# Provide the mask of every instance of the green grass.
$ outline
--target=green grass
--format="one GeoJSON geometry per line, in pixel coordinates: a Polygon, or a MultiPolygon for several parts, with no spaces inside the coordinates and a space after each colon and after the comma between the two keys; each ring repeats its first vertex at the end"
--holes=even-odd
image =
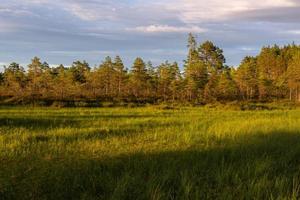
{"type": "Polygon", "coordinates": [[[72,108],[64,109],[42,108],[0,108],[0,199],[126,199],[130,200],[135,199],[300,199],[300,110],[280,111],[224,111],[201,108],[186,108],[174,110],[164,110],[153,107],[145,108],[72,108]]]}

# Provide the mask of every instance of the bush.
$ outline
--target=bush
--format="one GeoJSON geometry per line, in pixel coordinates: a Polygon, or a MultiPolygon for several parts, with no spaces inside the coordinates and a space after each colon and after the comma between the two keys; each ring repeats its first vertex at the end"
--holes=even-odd
{"type": "Polygon", "coordinates": [[[258,104],[246,103],[248,104],[243,104],[240,106],[240,110],[244,110],[242,111],[249,110],[273,110],[274,108],[266,104],[258,104]]]}
{"type": "Polygon", "coordinates": [[[61,101],[54,101],[51,106],[54,107],[60,108],[67,107],[65,102],[61,101]]]}

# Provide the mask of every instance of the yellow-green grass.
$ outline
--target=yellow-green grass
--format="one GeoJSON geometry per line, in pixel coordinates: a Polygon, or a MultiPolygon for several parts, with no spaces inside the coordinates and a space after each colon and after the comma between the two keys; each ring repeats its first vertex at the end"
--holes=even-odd
{"type": "Polygon", "coordinates": [[[300,110],[281,111],[225,111],[200,108],[184,108],[172,110],[164,110],[153,107],[143,108],[67,108],[63,109],[45,108],[0,108],[0,199],[156,199],[300,199],[300,110]]]}

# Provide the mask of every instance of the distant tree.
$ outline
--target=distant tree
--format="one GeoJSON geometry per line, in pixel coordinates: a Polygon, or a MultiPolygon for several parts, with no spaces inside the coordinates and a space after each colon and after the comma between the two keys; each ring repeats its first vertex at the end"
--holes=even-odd
{"type": "Polygon", "coordinates": [[[171,66],[171,75],[172,79],[169,87],[171,92],[171,96],[173,103],[176,100],[180,100],[182,99],[183,83],[183,78],[182,78],[180,70],[178,65],[175,61],[171,66]]]}
{"type": "Polygon", "coordinates": [[[145,91],[146,91],[148,86],[147,84],[148,76],[146,66],[144,62],[140,57],[136,58],[132,67],[130,75],[130,85],[131,91],[134,97],[139,99],[140,98],[144,98],[145,96],[145,91]]]}
{"type": "Polygon", "coordinates": [[[174,75],[172,72],[172,65],[167,61],[159,66],[158,67],[158,88],[159,96],[165,101],[167,101],[171,91],[170,86],[172,82],[175,77],[172,75],[174,75]]]}
{"type": "Polygon", "coordinates": [[[229,101],[234,100],[236,99],[238,94],[238,90],[236,85],[234,81],[231,76],[230,70],[229,68],[225,68],[220,76],[219,80],[216,87],[217,96],[218,100],[223,101],[229,101]]]}
{"type": "Polygon", "coordinates": [[[224,66],[225,61],[226,61],[224,56],[223,54],[223,50],[216,46],[210,41],[206,41],[199,46],[198,50],[200,58],[204,63],[207,66],[209,73],[213,73],[213,71],[218,72],[216,73],[221,73],[224,66]]]}
{"type": "Polygon", "coordinates": [[[290,89],[290,98],[292,101],[292,97],[298,101],[300,101],[300,95],[299,91],[300,87],[300,51],[298,51],[293,57],[290,63],[289,63],[287,72],[288,76],[288,85],[290,89]]]}
{"type": "Polygon", "coordinates": [[[6,96],[5,91],[4,82],[5,84],[4,79],[4,73],[2,72],[0,72],[0,98],[2,98],[6,96]]]}
{"type": "Polygon", "coordinates": [[[42,72],[43,71],[51,70],[50,69],[50,67],[48,63],[47,62],[43,62],[41,65],[42,72]]]}
{"type": "Polygon", "coordinates": [[[189,52],[187,60],[185,62],[185,75],[186,89],[189,102],[190,101],[191,101],[203,96],[203,94],[204,88],[208,80],[208,73],[207,69],[208,67],[205,63],[203,59],[200,58],[199,52],[196,48],[197,44],[195,39],[193,35],[191,34],[190,33],[188,42],[189,52]]]}
{"type": "Polygon", "coordinates": [[[92,100],[99,100],[101,98],[102,90],[101,92],[102,87],[101,82],[99,79],[99,72],[98,74],[97,69],[93,69],[95,70],[90,71],[89,75],[87,76],[86,83],[84,85],[84,89],[86,90],[86,94],[87,98],[91,99],[92,100]]]}
{"type": "Polygon", "coordinates": [[[65,65],[60,64],[59,66],[51,68],[51,73],[53,77],[55,77],[60,73],[61,69],[67,70],[66,69],[64,66],[65,65]]]}
{"type": "Polygon", "coordinates": [[[91,68],[90,68],[88,63],[86,61],[80,62],[82,61],[74,61],[72,65],[70,69],[70,70],[73,75],[73,80],[78,83],[81,84],[86,82],[86,73],[90,71],[91,68]]]}
{"type": "Polygon", "coordinates": [[[99,83],[100,83],[103,89],[102,92],[103,96],[107,99],[112,98],[112,96],[115,92],[117,85],[114,90],[113,83],[113,79],[115,72],[114,65],[112,61],[111,57],[107,56],[105,59],[99,67],[98,71],[97,69],[99,83]]]}
{"type": "Polygon", "coordinates": [[[289,68],[294,59],[295,55],[299,53],[300,51],[300,46],[295,45],[295,43],[292,44],[284,46],[281,50],[281,60],[284,60],[285,71],[284,71],[279,80],[279,84],[282,86],[281,89],[286,91],[286,95],[285,97],[290,99],[291,100],[293,99],[294,93],[295,93],[294,88],[290,87],[291,86],[290,77],[290,73],[291,73],[289,68]]]}
{"type": "Polygon", "coordinates": [[[119,56],[116,56],[114,60],[113,66],[115,74],[114,79],[115,84],[117,88],[117,96],[119,97],[124,96],[124,91],[126,78],[127,71],[124,66],[123,62],[119,56]]]}
{"type": "Polygon", "coordinates": [[[209,80],[204,89],[204,98],[206,103],[208,103],[216,101],[218,97],[218,87],[220,75],[215,71],[213,71],[210,75],[210,76],[209,80]]]}
{"type": "Polygon", "coordinates": [[[28,94],[32,101],[35,102],[35,101],[40,99],[42,94],[41,91],[42,87],[41,82],[42,79],[41,78],[43,72],[42,68],[42,64],[39,57],[35,57],[31,60],[31,64],[28,65],[28,78],[29,82],[28,87],[28,94]]]}
{"type": "Polygon", "coordinates": [[[73,73],[70,69],[66,69],[63,65],[60,65],[57,69],[58,74],[54,77],[53,86],[53,93],[55,100],[64,101],[68,100],[72,100],[74,98],[76,90],[76,85],[73,78],[73,73]]]}
{"type": "Polygon", "coordinates": [[[4,73],[0,72],[0,85],[3,85],[4,81],[4,73]]]}
{"type": "Polygon", "coordinates": [[[147,95],[150,100],[153,101],[157,98],[158,94],[158,70],[156,66],[155,68],[150,60],[146,65],[147,77],[147,95]]]}
{"type": "Polygon", "coordinates": [[[247,99],[248,100],[258,96],[258,76],[257,63],[256,58],[247,56],[243,60],[241,64],[238,68],[235,74],[235,79],[240,92],[240,97],[241,95],[243,99],[247,99]]]}
{"type": "Polygon", "coordinates": [[[189,91],[189,99],[190,101],[193,99],[201,97],[202,99],[205,86],[207,84],[208,80],[208,75],[207,68],[203,61],[199,59],[192,62],[190,63],[186,69],[185,75],[186,81],[187,90],[189,91]]]}
{"type": "Polygon", "coordinates": [[[25,95],[24,93],[27,82],[27,78],[26,77],[24,68],[18,64],[14,62],[9,65],[9,66],[4,68],[3,79],[2,78],[3,86],[4,90],[6,91],[5,94],[7,96],[15,97],[17,101],[18,100],[23,99],[25,95]]]}
{"type": "Polygon", "coordinates": [[[49,65],[45,65],[45,61],[42,65],[42,73],[40,79],[40,88],[41,98],[45,100],[48,100],[53,98],[54,89],[53,86],[53,77],[51,67],[50,69],[49,65]]]}
{"type": "Polygon", "coordinates": [[[258,56],[257,61],[259,76],[258,86],[260,95],[259,96],[261,100],[266,99],[270,99],[277,96],[278,94],[278,87],[280,87],[281,86],[277,83],[281,80],[281,76],[286,69],[285,65],[284,64],[280,59],[282,58],[280,54],[281,54],[280,49],[279,47],[275,45],[274,47],[264,47],[261,52],[258,56]]]}

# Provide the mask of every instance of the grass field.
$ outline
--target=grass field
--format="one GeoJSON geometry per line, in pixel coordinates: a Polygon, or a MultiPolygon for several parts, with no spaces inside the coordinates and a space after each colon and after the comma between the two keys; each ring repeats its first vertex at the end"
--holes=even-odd
{"type": "Polygon", "coordinates": [[[173,110],[164,110],[153,107],[145,108],[69,108],[65,109],[43,108],[0,108],[0,199],[126,199],[130,200],[137,199],[300,199],[300,110],[281,111],[223,111],[201,108],[185,108],[173,110]]]}

